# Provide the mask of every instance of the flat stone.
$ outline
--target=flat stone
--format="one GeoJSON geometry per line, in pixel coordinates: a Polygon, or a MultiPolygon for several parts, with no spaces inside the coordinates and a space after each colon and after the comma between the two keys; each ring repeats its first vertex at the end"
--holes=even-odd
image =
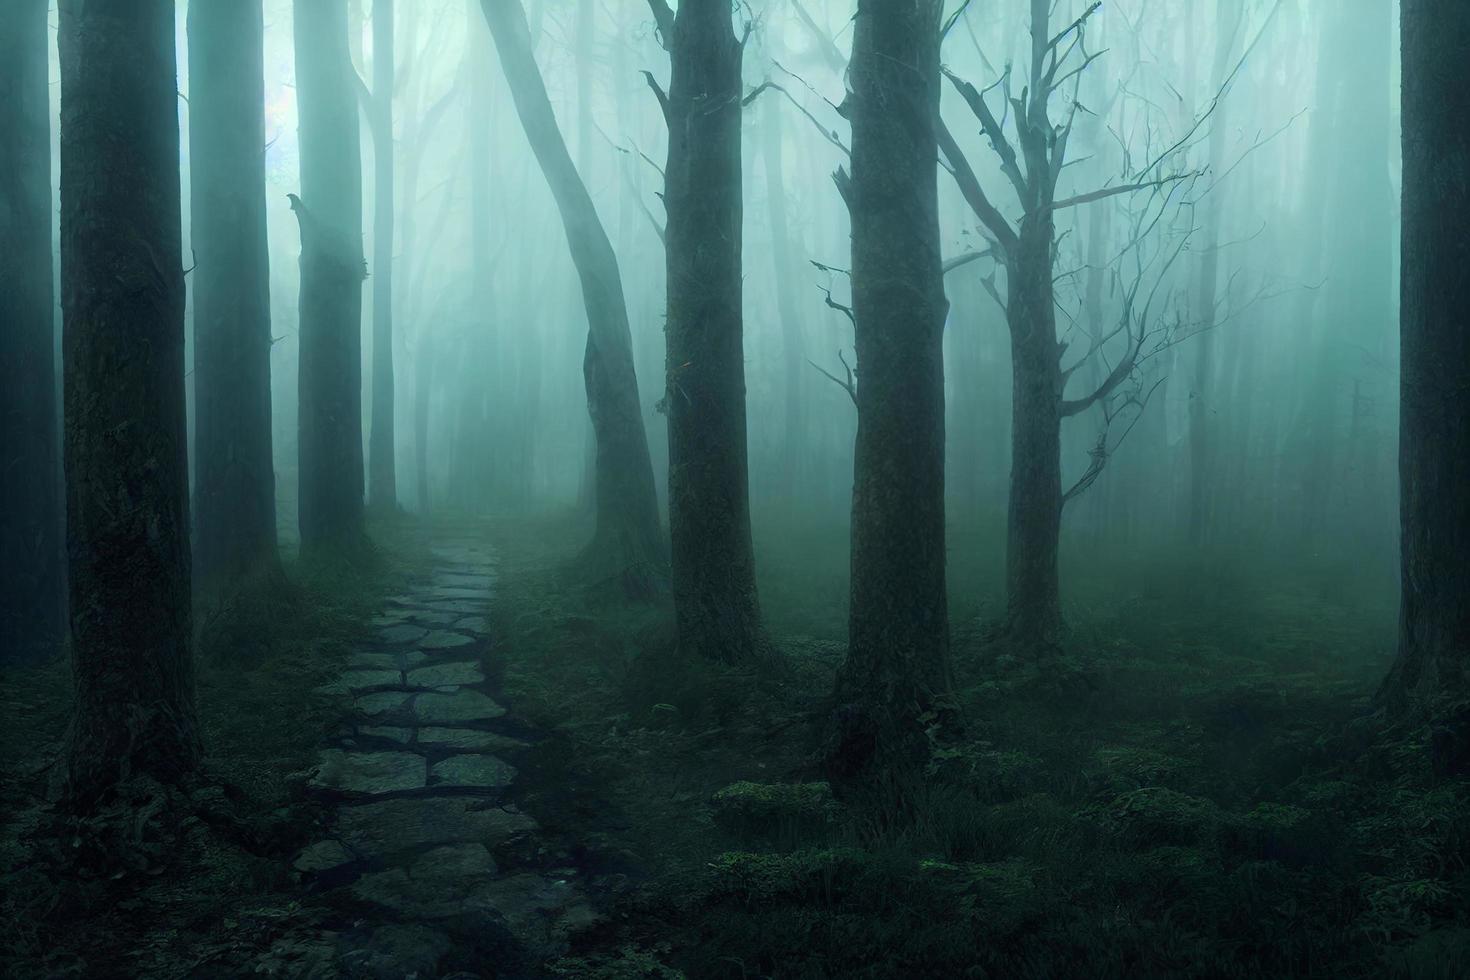
{"type": "Polygon", "coordinates": [[[408,617],[415,623],[441,626],[452,624],[458,617],[454,612],[440,612],[429,610],[415,610],[408,617]]]}
{"type": "Polygon", "coordinates": [[[505,716],[506,710],[488,696],[475,691],[461,690],[453,693],[424,693],[417,696],[413,707],[414,713],[420,723],[433,725],[456,724],[491,720],[505,716]]]}
{"type": "Polygon", "coordinates": [[[411,687],[430,688],[452,687],[481,683],[486,679],[478,665],[472,662],[453,662],[417,668],[407,674],[407,682],[411,687]]]}
{"type": "Polygon", "coordinates": [[[482,844],[455,844],[436,848],[423,854],[406,870],[399,868],[365,876],[352,886],[353,894],[360,899],[405,913],[431,918],[437,918],[456,914],[463,902],[496,874],[498,868],[489,851],[482,844]]]}
{"type": "Polygon", "coordinates": [[[428,634],[428,630],[423,627],[407,624],[382,628],[378,634],[380,641],[386,644],[397,645],[407,645],[419,640],[428,634]]]}
{"type": "Polygon", "coordinates": [[[437,608],[440,600],[469,600],[473,599],[488,600],[488,588],[467,588],[448,586],[440,586],[424,593],[424,598],[434,603],[437,608]]]}
{"type": "Polygon", "coordinates": [[[355,706],[358,713],[370,717],[388,714],[402,708],[410,696],[409,692],[391,691],[362,695],[355,699],[355,706]]]}
{"type": "Polygon", "coordinates": [[[418,645],[423,650],[428,651],[454,649],[477,642],[471,637],[463,634],[441,630],[435,630],[419,641],[418,645]]]}
{"type": "Polygon", "coordinates": [[[435,577],[434,583],[437,587],[488,590],[494,585],[494,577],[486,574],[445,573],[435,577]]]}
{"type": "Polygon", "coordinates": [[[383,726],[369,726],[359,728],[358,733],[361,736],[373,737],[392,741],[406,745],[412,738],[415,729],[401,727],[383,726]]]}
{"type": "Polygon", "coordinates": [[[430,773],[438,786],[451,786],[482,789],[503,789],[515,779],[517,771],[514,767],[492,755],[472,754],[450,756],[431,767],[430,773]]]}
{"type": "Polygon", "coordinates": [[[332,870],[352,862],[355,857],[337,840],[324,840],[315,843],[302,850],[293,862],[293,868],[299,872],[307,874],[314,874],[332,870]]]}
{"type": "Polygon", "coordinates": [[[353,654],[349,660],[348,667],[360,669],[397,669],[398,663],[395,654],[375,652],[360,652],[353,654]]]}
{"type": "Polygon", "coordinates": [[[401,672],[395,668],[391,670],[353,670],[345,672],[334,684],[349,692],[356,693],[382,688],[401,687],[403,682],[401,672]]]}
{"type": "Polygon", "coordinates": [[[442,600],[434,603],[433,609],[460,614],[478,614],[484,612],[487,602],[483,601],[476,602],[463,600],[442,600]]]}
{"type": "Polygon", "coordinates": [[[370,623],[376,627],[386,627],[400,624],[410,616],[410,612],[403,609],[397,609],[392,611],[381,613],[373,617],[370,623]]]}
{"type": "Polygon", "coordinates": [[[536,828],[535,821],[513,807],[486,806],[483,799],[441,796],[395,799],[338,807],[337,833],[344,842],[364,855],[379,857],[429,846],[453,843],[480,843],[493,847],[516,835],[536,828]]]}
{"type": "Polygon", "coordinates": [[[420,745],[466,750],[499,751],[515,750],[529,747],[527,742],[494,733],[470,729],[435,727],[423,727],[418,730],[418,741],[420,745]]]}
{"type": "Polygon", "coordinates": [[[426,760],[421,756],[407,752],[350,752],[337,749],[324,749],[319,755],[318,772],[311,782],[315,787],[354,793],[375,794],[422,788],[426,781],[426,760]]]}
{"type": "Polygon", "coordinates": [[[488,624],[486,619],[482,616],[470,616],[458,620],[453,624],[455,629],[461,631],[479,634],[484,634],[488,632],[488,624]]]}

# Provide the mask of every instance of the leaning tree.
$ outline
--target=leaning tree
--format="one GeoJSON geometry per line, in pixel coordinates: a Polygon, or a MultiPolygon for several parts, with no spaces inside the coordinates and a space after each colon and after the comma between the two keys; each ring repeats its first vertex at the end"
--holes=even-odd
{"type": "Polygon", "coordinates": [[[579,277],[589,329],[582,368],[595,441],[595,533],[583,556],[585,570],[595,577],[619,579],[633,592],[645,591],[649,568],[662,567],[667,560],[633,357],[631,333],[617,258],[588,191],[569,154],[535,60],[530,29],[521,0],[482,0],[481,4],[517,114],[558,207],[572,259],[579,277]]]}
{"type": "Polygon", "coordinates": [[[193,698],[192,633],[184,376],[184,312],[174,3],[170,0],[140,0],[125,5],[61,0],[58,39],[61,79],[61,290],[64,348],[65,436],[74,704],[67,759],[68,799],[77,809],[89,810],[132,776],[146,775],[168,785],[188,775],[201,755],[193,698]]]}

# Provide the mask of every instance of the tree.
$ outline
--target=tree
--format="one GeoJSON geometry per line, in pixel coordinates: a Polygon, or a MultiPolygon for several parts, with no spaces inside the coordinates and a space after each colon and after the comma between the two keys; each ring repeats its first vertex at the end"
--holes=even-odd
{"type": "Polygon", "coordinates": [[[583,367],[588,403],[596,444],[596,531],[583,556],[587,571],[595,576],[619,576],[633,589],[649,566],[662,566],[666,560],[651,461],[641,411],[626,305],[616,256],[590,197],[568,153],[533,54],[529,27],[520,0],[482,0],[482,5],[521,124],[556,201],[580,281],[588,322],[588,337],[583,367]]]}
{"type": "Polygon", "coordinates": [[[1391,704],[1401,709],[1438,697],[1460,701],[1458,723],[1435,734],[1435,765],[1443,772],[1470,769],[1470,727],[1464,701],[1470,681],[1470,545],[1470,410],[1470,312],[1470,263],[1464,229],[1470,218],[1470,123],[1463,111],[1463,93],[1470,89],[1470,63],[1463,55],[1470,43],[1470,8],[1456,0],[1403,0],[1401,25],[1403,56],[1403,192],[1400,439],[1402,608],[1398,656],[1385,690],[1391,704]]]}
{"type": "Polygon", "coordinates": [[[679,647],[730,663],[751,662],[763,654],[749,509],[743,329],[741,138],[743,40],[734,36],[728,0],[682,0],[676,14],[661,0],[649,0],[673,67],[667,96],[649,74],[669,129],[669,144],[665,177],[667,294],[665,410],[669,435],[669,517],[676,627],[679,647]]]}
{"type": "Polygon", "coordinates": [[[836,179],[852,220],[852,316],[856,342],[858,380],[852,391],[858,414],[853,492],[849,648],[838,682],[840,729],[829,763],[837,783],[869,787],[874,779],[901,778],[926,756],[928,727],[946,711],[950,686],[945,544],[943,330],[949,306],[944,295],[937,198],[937,126],[940,91],[940,0],[860,0],[856,16],[848,93],[840,110],[852,127],[851,173],[839,169],[836,179]]]}
{"type": "Polygon", "coordinates": [[[395,462],[395,386],[393,356],[393,296],[394,188],[393,98],[395,81],[394,50],[394,0],[374,0],[372,11],[373,50],[372,91],[364,96],[364,106],[370,125],[374,162],[373,251],[372,290],[373,300],[371,388],[371,409],[368,455],[368,502],[377,510],[390,512],[397,509],[395,462]]]}
{"type": "Polygon", "coordinates": [[[939,142],[963,197],[991,237],[990,249],[1006,272],[1004,306],[1012,349],[1012,458],[1008,509],[1006,634],[1023,649],[1040,650],[1058,645],[1062,626],[1058,559],[1063,505],[1093,484],[1108,451],[1101,442],[1084,477],[1064,492],[1061,479],[1061,421],[1104,403],[1122,390],[1137,365],[1147,334],[1134,330],[1131,314],[1124,321],[1128,348],[1101,382],[1080,398],[1065,397],[1069,379],[1088,356],[1063,369],[1062,359],[1068,350],[1057,335],[1054,264],[1057,212],[1124,194],[1174,185],[1186,175],[1153,176],[1168,155],[1155,159],[1128,180],[1097,191],[1058,198],[1057,187],[1067,160],[1068,142],[1080,104],[1075,91],[1082,73],[1097,55],[1088,54],[1083,40],[1086,22],[1102,5],[1092,2],[1081,17],[1053,36],[1050,31],[1051,0],[1030,0],[1031,65],[1020,97],[1011,97],[1009,67],[1000,83],[1011,105],[999,119],[988,105],[986,94],[952,73],[945,73],[976,117],[1024,211],[1015,225],[991,201],[954,138],[941,122],[939,142]],[[1051,97],[1069,83],[1073,87],[1065,120],[1056,125],[1050,117],[1051,97]],[[1014,136],[1002,126],[1010,114],[1014,136]]]}
{"type": "Polygon", "coordinates": [[[182,266],[174,4],[171,0],[141,0],[126,5],[60,0],[59,39],[61,78],[61,249],[67,496],[74,701],[68,756],[68,798],[85,811],[131,774],[147,774],[165,783],[177,782],[196,766],[201,750],[193,700],[188,490],[184,381],[184,276],[182,266]]]}
{"type": "Polygon", "coordinates": [[[0,22],[0,244],[0,325],[0,360],[6,374],[0,384],[0,566],[0,662],[30,662],[53,658],[62,650],[66,616],[62,562],[62,489],[60,473],[53,286],[50,118],[47,58],[47,0],[22,0],[0,22]]]}
{"type": "Polygon", "coordinates": [[[252,579],[281,579],[277,543],[271,419],[269,263],[265,206],[263,16],[259,2],[191,4],[188,15],[190,78],[191,239],[194,253],[193,287],[195,398],[195,570],[203,593],[226,596],[252,579]]]}
{"type": "Polygon", "coordinates": [[[362,245],[361,168],[357,106],[344,0],[296,0],[294,7],[296,78],[300,139],[301,195],[291,197],[302,239],[299,344],[299,523],[304,554],[353,550],[363,545],[363,461],[361,404],[361,285],[365,272],[362,245]]]}

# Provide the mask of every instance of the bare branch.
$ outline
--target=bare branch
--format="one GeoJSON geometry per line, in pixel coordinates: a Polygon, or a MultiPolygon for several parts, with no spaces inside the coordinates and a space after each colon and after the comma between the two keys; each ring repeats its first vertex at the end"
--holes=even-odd
{"type": "Polygon", "coordinates": [[[664,0],[648,0],[649,5],[656,24],[659,44],[666,49],[673,30],[675,15],[673,11],[664,0]]]}
{"type": "Polygon", "coordinates": [[[1007,220],[988,199],[973,170],[942,118],[936,118],[935,130],[940,149],[950,165],[949,170],[966,202],[995,238],[1003,253],[1011,253],[1018,243],[1018,235],[1007,220]]]}
{"type": "Polygon", "coordinates": [[[1015,150],[1005,135],[1001,125],[989,108],[982,94],[970,83],[943,67],[944,73],[981,123],[983,132],[1001,159],[1001,169],[1015,188],[1020,199],[1024,202],[1028,200],[1030,192],[1026,178],[1022,173],[1015,150]]]}
{"type": "Polygon", "coordinates": [[[856,388],[853,371],[846,361],[841,350],[839,348],[838,357],[844,368],[846,376],[845,380],[839,378],[808,358],[808,363],[820,373],[845,390],[856,407],[857,401],[856,388]]]}
{"type": "Polygon", "coordinates": [[[649,87],[654,93],[660,105],[662,114],[667,124],[670,117],[670,107],[667,95],[650,71],[644,70],[643,74],[649,87]]]}
{"type": "Polygon", "coordinates": [[[1055,211],[1086,204],[1125,194],[1147,189],[1160,187],[1176,182],[1200,176],[1198,171],[1170,175],[1156,180],[1120,185],[1109,188],[1104,188],[1051,203],[1050,210],[1055,211]]]}

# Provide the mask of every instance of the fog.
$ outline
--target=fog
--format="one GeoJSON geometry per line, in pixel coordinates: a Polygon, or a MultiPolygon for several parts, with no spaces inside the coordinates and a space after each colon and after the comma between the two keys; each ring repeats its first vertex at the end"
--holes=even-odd
{"type": "MultiPolygon", "coordinates": [[[[1153,175],[1187,175],[1164,194],[1144,190],[1058,213],[1057,302],[1068,367],[1116,324],[1132,287],[1152,300],[1145,351],[1130,386],[1152,396],[1114,423],[1106,471],[1065,509],[1065,541],[1091,552],[1189,543],[1296,553],[1391,574],[1395,549],[1397,80],[1390,5],[1372,0],[1169,4],[1139,0],[1105,4],[1086,35],[1092,61],[1078,79],[1079,111],[1059,196],[1132,182],[1144,161],[1173,150],[1153,175]]],[[[580,367],[587,318],[555,205],[514,110],[478,4],[417,0],[398,12],[394,123],[397,228],[394,243],[395,457],[401,503],[413,511],[501,512],[586,505],[591,436],[580,367]],[[416,454],[418,433],[427,436],[422,474],[416,454]]],[[[830,175],[845,162],[846,124],[840,115],[852,6],[811,0],[753,9],[743,68],[747,87],[776,82],[746,108],[744,159],[745,347],[752,499],[758,536],[777,519],[844,523],[850,503],[855,415],[848,394],[826,377],[853,362],[851,322],[826,302],[847,303],[848,215],[830,175]]],[[[644,72],[666,81],[669,62],[643,3],[528,3],[534,49],[563,133],[617,253],[629,310],[641,403],[661,496],[668,471],[663,397],[664,216],[659,195],[667,132],[644,72]]],[[[1006,511],[1011,375],[1004,315],[987,288],[1005,275],[986,257],[949,272],[945,347],[949,521],[1000,533],[1006,511]]],[[[286,195],[300,188],[290,3],[266,2],[266,166],[271,265],[273,428],[281,533],[295,536],[298,232],[286,195]]],[[[959,15],[942,48],[946,67],[983,90],[1027,59],[1024,4],[972,4],[959,15]]],[[[992,199],[1013,218],[1021,209],[961,95],[947,87],[943,113],[992,199]]],[[[978,222],[947,175],[940,174],[942,231],[947,258],[986,247],[978,222]]],[[[1104,420],[1097,407],[1063,424],[1064,485],[1085,473],[1104,420]]],[[[1115,335],[1072,375],[1067,395],[1077,397],[1123,356],[1128,338],[1115,335]]],[[[370,2],[349,7],[352,54],[362,80],[374,74],[370,2]]],[[[364,122],[365,255],[373,256],[373,152],[364,122]]],[[[187,39],[179,5],[180,109],[188,186],[187,39]]],[[[372,260],[363,287],[364,379],[372,358],[372,260]]],[[[1056,22],[1082,14],[1083,3],[1060,3],[1056,22]]],[[[373,392],[363,387],[365,431],[373,392]]]]}

